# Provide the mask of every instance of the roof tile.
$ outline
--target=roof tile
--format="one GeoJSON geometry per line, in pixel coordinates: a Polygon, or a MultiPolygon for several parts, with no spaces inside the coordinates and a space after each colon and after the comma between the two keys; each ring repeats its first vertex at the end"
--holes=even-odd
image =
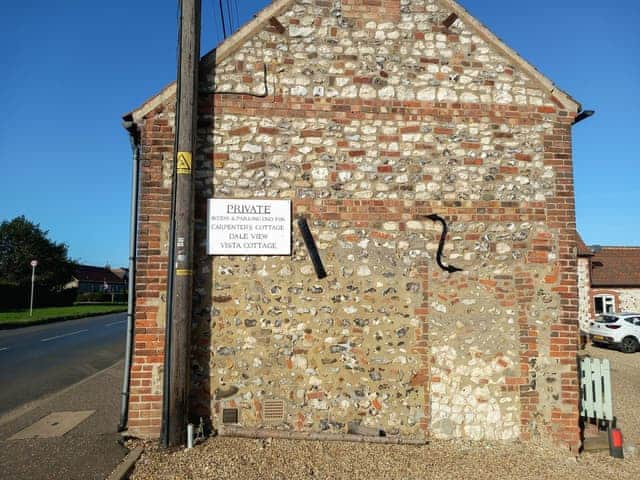
{"type": "Polygon", "coordinates": [[[111,284],[123,284],[125,283],[124,279],[119,278],[117,275],[107,268],[84,265],[78,265],[74,271],[74,276],[77,280],[85,282],[103,283],[104,282],[111,284]]]}
{"type": "Polygon", "coordinates": [[[640,247],[604,247],[592,256],[592,287],[640,287],[640,247]]]}

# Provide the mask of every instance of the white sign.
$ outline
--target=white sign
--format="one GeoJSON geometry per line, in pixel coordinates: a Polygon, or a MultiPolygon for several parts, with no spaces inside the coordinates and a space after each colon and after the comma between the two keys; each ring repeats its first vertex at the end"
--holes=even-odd
{"type": "Polygon", "coordinates": [[[30,264],[32,267],[36,267],[38,265],[38,261],[36,260],[32,260],[30,263],[30,264]]]}
{"type": "Polygon", "coordinates": [[[208,220],[207,251],[208,255],[291,255],[291,200],[252,200],[230,199],[208,199],[208,220]]]}

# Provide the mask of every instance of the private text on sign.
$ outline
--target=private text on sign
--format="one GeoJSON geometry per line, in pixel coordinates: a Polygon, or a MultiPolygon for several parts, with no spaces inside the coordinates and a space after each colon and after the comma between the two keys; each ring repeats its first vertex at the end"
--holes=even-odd
{"type": "Polygon", "coordinates": [[[234,199],[209,199],[208,208],[207,253],[211,255],[291,255],[291,202],[287,200],[256,200],[234,199]]]}

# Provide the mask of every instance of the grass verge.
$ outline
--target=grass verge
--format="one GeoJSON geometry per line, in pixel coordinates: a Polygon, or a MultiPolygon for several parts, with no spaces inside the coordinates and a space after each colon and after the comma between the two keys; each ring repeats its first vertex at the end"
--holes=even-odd
{"type": "Polygon", "coordinates": [[[91,305],[78,305],[66,307],[59,307],[39,308],[33,310],[33,315],[29,317],[29,310],[15,310],[4,312],[0,312],[0,329],[13,328],[60,321],[119,312],[127,311],[127,304],[93,304],[91,305]]]}

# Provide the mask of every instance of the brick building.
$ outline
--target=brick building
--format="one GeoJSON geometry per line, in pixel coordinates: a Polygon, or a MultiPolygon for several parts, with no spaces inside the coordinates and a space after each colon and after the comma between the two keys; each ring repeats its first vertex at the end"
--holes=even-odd
{"type": "MultiPolygon", "coordinates": [[[[191,415],[209,418],[215,429],[223,425],[222,410],[237,413],[239,428],[342,434],[354,423],[382,431],[389,437],[420,439],[427,437],[512,440],[546,436],[575,449],[579,442],[576,362],[578,301],[571,130],[581,106],[555,86],[452,0],[277,0],[202,60],[195,176],[195,248],[191,382],[191,415]],[[290,199],[294,217],[306,216],[328,275],[318,280],[298,230],[293,228],[291,256],[206,256],[207,198],[290,199]],[[424,217],[435,213],[446,219],[450,228],[443,259],[464,271],[444,272],[435,262],[442,226],[424,217]]],[[[129,432],[142,437],[157,437],[161,419],[162,377],[166,306],[167,246],[173,161],[175,85],[171,85],[126,117],[142,148],[135,344],[132,372],[129,432]]]]}
{"type": "Polygon", "coordinates": [[[578,314],[580,330],[584,333],[588,333],[590,321],[594,318],[594,310],[592,306],[593,300],[590,295],[591,283],[591,259],[593,256],[593,252],[584,242],[579,233],[576,233],[578,264],[577,279],[578,277],[579,309],[578,314]]]}
{"type": "Polygon", "coordinates": [[[578,236],[578,265],[580,326],[584,331],[588,331],[589,321],[599,314],[613,312],[640,312],[640,247],[598,247],[588,248],[578,236]]]}
{"type": "Polygon", "coordinates": [[[125,269],[112,269],[110,266],[100,267],[85,265],[77,265],[74,269],[72,280],[63,288],[77,288],[79,293],[103,292],[114,293],[125,293],[127,289],[127,273],[125,269]]]}

